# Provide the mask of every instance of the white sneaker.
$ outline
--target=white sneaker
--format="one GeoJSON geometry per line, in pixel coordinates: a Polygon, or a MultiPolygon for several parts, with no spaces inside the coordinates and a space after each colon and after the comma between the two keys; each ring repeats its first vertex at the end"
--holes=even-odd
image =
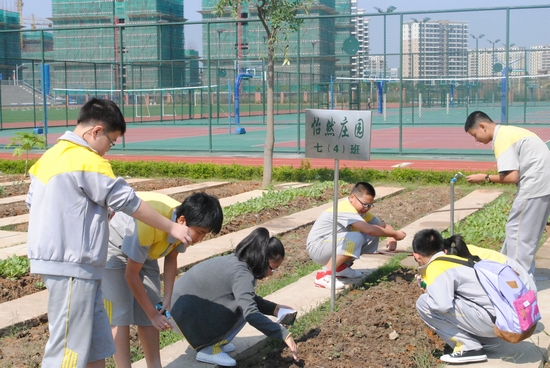
{"type": "MultiPolygon", "coordinates": [[[[326,273],[321,271],[317,273],[316,278],[314,282],[315,286],[330,289],[331,287],[331,275],[330,273],[326,273]]],[[[344,288],[345,286],[342,282],[337,279],[335,279],[335,289],[338,290],[344,288]]]]}
{"type": "Polygon", "coordinates": [[[340,267],[345,266],[342,270],[336,272],[336,277],[341,278],[358,278],[363,276],[362,272],[357,270],[352,269],[352,268],[348,266],[350,265],[344,264],[340,267]]]}
{"type": "Polygon", "coordinates": [[[209,354],[199,351],[196,356],[196,360],[207,363],[220,365],[221,366],[236,366],[236,361],[227,354],[228,353],[223,352],[216,354],[209,354]]]}
{"type": "Polygon", "coordinates": [[[221,346],[222,351],[225,353],[229,353],[235,351],[235,347],[234,344],[230,343],[228,343],[226,344],[221,346]]]}

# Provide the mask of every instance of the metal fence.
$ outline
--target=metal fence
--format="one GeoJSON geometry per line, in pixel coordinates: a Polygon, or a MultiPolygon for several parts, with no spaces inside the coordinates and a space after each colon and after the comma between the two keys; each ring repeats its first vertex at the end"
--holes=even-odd
{"type": "MultiPolygon", "coordinates": [[[[497,122],[524,126],[536,132],[546,141],[550,140],[550,36],[546,24],[550,14],[550,6],[517,7],[449,10],[420,13],[387,11],[378,13],[335,15],[318,7],[305,17],[300,31],[291,35],[288,50],[290,64],[282,65],[282,44],[279,49],[275,76],[276,152],[304,153],[305,108],[373,110],[372,154],[468,156],[491,154],[490,147],[479,146],[461,129],[467,115],[475,110],[485,111],[497,122]]],[[[131,16],[122,24],[117,17],[114,24],[77,26],[74,16],[70,27],[33,30],[0,30],[0,39],[21,39],[21,57],[7,56],[0,60],[1,85],[0,144],[5,144],[17,129],[44,128],[52,143],[55,136],[76,123],[78,108],[91,97],[110,98],[119,104],[130,126],[124,143],[114,149],[227,152],[262,152],[265,137],[266,111],[266,39],[262,26],[252,14],[245,21],[205,16],[205,22],[133,22],[131,16]],[[235,134],[235,105],[238,101],[239,122],[248,131],[245,136],[235,134]],[[153,129],[157,134],[132,135],[132,129],[153,129]],[[184,50],[185,38],[195,50],[184,50]],[[237,87],[236,82],[239,74],[246,76],[237,87]]]]}

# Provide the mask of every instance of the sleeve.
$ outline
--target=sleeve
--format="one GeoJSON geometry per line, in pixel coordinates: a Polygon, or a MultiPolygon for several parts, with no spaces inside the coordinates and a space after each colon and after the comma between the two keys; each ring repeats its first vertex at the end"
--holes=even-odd
{"type": "Polygon", "coordinates": [[[180,243],[172,250],[179,253],[185,253],[188,247],[189,246],[182,243],[180,243]]]}
{"type": "Polygon", "coordinates": [[[255,297],[255,301],[258,307],[259,311],[265,315],[273,315],[274,312],[277,305],[276,303],[266,300],[261,297],[257,295],[255,297]]]}
{"type": "MultiPolygon", "coordinates": [[[[252,326],[267,336],[276,339],[285,340],[289,333],[288,330],[279,324],[271,320],[261,312],[259,307],[261,306],[262,310],[268,311],[270,307],[273,303],[265,301],[261,297],[260,305],[256,304],[257,297],[254,291],[254,279],[249,270],[241,269],[234,274],[233,285],[233,293],[236,301],[243,313],[244,319],[252,326]]],[[[272,313],[276,306],[273,306],[272,313]]]]}
{"type": "Polygon", "coordinates": [[[516,142],[512,144],[503,152],[497,157],[497,169],[499,173],[517,170],[519,171],[520,166],[519,163],[519,155],[515,145],[521,142],[516,142]]]}
{"type": "Polygon", "coordinates": [[[372,225],[380,225],[380,219],[375,216],[371,215],[370,219],[365,219],[367,223],[368,223],[372,225]]]}
{"type": "Polygon", "coordinates": [[[78,186],[81,190],[85,192],[87,197],[92,201],[103,207],[109,207],[116,212],[123,212],[131,216],[139,207],[142,201],[137,196],[135,192],[127,183],[124,179],[111,177],[108,172],[90,171],[78,171],[73,173],[78,186]]]}
{"type": "MultiPolygon", "coordinates": [[[[124,230],[124,236],[121,248],[122,252],[135,262],[143,264],[147,260],[150,246],[150,244],[143,246],[141,242],[139,237],[139,233],[137,229],[139,225],[138,221],[129,216],[125,216],[131,220],[126,222],[126,227],[124,230]]],[[[121,214],[116,214],[115,218],[120,215],[121,214]]]]}

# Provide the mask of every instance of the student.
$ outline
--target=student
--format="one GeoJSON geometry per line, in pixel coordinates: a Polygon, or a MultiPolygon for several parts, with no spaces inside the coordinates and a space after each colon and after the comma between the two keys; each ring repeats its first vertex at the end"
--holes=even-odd
{"type": "MultiPolygon", "coordinates": [[[[177,258],[179,253],[185,252],[186,246],[164,232],[151,227],[123,213],[117,213],[110,222],[109,251],[106,270],[103,279],[103,288],[106,308],[109,314],[116,351],[114,358],[118,368],[131,367],[130,344],[130,325],[137,325],[139,337],[148,367],[162,368],[159,351],[159,331],[171,328],[162,312],[170,309],[173,286],[177,271],[177,258]],[[164,257],[164,296],[161,300],[160,287],[161,282],[158,259],[164,257]],[[154,306],[161,301],[164,307],[160,311],[154,306]]],[[[223,214],[221,206],[217,198],[202,192],[192,194],[181,203],[164,194],[147,192],[138,192],[138,197],[150,205],[163,216],[173,221],[188,227],[193,244],[200,242],[209,233],[219,234],[223,221],[223,214]]]]}
{"type": "Polygon", "coordinates": [[[547,146],[537,135],[530,131],[519,127],[497,125],[490,119],[488,115],[480,111],[474,111],[468,117],[464,127],[465,131],[474,137],[476,141],[485,144],[492,142],[492,146],[497,162],[498,174],[494,175],[484,174],[474,174],[467,177],[467,181],[471,183],[478,183],[482,182],[515,184],[517,188],[517,193],[506,224],[506,237],[501,252],[519,263],[533,275],[535,268],[535,255],[550,214],[550,169],[550,152],[547,146]]]}
{"type": "MultiPolygon", "coordinates": [[[[390,225],[385,223],[369,212],[374,205],[375,190],[371,184],[364,182],[359,182],[355,186],[347,200],[339,201],[338,205],[336,276],[342,278],[356,278],[362,275],[360,271],[350,268],[354,260],[359,258],[361,254],[373,253],[377,251],[380,237],[388,237],[386,248],[390,250],[395,250],[397,245],[396,241],[404,239],[406,235],[402,230],[394,230],[390,225]]],[[[319,287],[331,288],[332,256],[333,211],[332,207],[321,214],[314,224],[308,236],[306,250],[313,261],[324,266],[322,271],[318,272],[314,284],[319,287]]],[[[344,287],[343,283],[336,279],[335,288],[340,289],[344,287]]]]}
{"type": "MultiPolygon", "coordinates": [[[[440,233],[433,229],[425,229],[416,233],[413,239],[413,255],[419,265],[419,270],[426,285],[426,292],[419,297],[416,303],[417,311],[424,322],[430,327],[453,349],[452,353],[441,356],[442,361],[448,363],[469,363],[485,361],[487,357],[480,339],[497,337],[494,332],[494,325],[489,314],[495,315],[493,306],[486,293],[479,283],[474,268],[449,261],[442,260],[434,262],[436,258],[446,255],[444,241],[440,233]]],[[[461,259],[453,254],[446,257],[461,259]]]]}
{"type": "Polygon", "coordinates": [[[172,301],[172,316],[190,345],[198,352],[196,357],[198,361],[225,366],[236,366],[236,361],[227,354],[235,349],[231,341],[244,326],[246,322],[271,338],[282,340],[287,344],[295,360],[298,360],[297,347],[289,331],[281,325],[270,320],[266,315],[277,316],[280,308],[289,308],[266,300],[255,294],[256,280],[272,275],[282,263],[285,254],[283,245],[279,239],[270,236],[267,229],[259,226],[236,246],[234,254],[212,258],[202,262],[193,267],[176,281],[172,301]]]}
{"type": "Polygon", "coordinates": [[[173,222],[160,215],[146,203],[142,202],[122,178],[116,178],[109,163],[103,156],[127,130],[123,115],[114,102],[93,98],[81,107],[74,132],[66,132],[52,148],[48,149],[30,169],[31,182],[26,202],[30,212],[28,243],[31,272],[41,276],[49,292],[48,315],[50,337],[46,345],[42,367],[105,367],[105,357],[113,355],[115,350],[108,320],[103,304],[101,281],[106,262],[108,237],[108,208],[118,212],[123,212],[167,233],[187,244],[191,242],[187,227],[173,222]]]}

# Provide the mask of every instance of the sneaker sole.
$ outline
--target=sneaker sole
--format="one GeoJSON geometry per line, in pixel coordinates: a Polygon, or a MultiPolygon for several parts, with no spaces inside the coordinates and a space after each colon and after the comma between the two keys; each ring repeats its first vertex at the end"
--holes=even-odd
{"type": "MultiPolygon", "coordinates": [[[[319,285],[316,283],[314,283],[315,287],[323,288],[328,289],[330,289],[330,286],[319,285]]],[[[336,290],[339,290],[344,288],[346,286],[341,286],[343,287],[336,287],[336,290]]]]}
{"type": "Polygon", "coordinates": [[[487,361],[487,357],[488,356],[484,355],[483,356],[467,357],[462,357],[456,360],[450,359],[446,360],[442,359],[440,359],[441,361],[452,364],[459,364],[477,362],[487,361]]]}

